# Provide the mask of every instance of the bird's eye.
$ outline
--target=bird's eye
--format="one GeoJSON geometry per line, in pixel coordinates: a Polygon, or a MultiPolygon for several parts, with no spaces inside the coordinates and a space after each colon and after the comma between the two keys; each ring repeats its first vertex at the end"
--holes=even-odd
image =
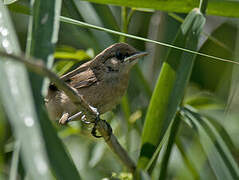
{"type": "Polygon", "coordinates": [[[116,56],[117,59],[122,60],[123,60],[125,56],[119,51],[117,51],[115,56],[116,56]]]}

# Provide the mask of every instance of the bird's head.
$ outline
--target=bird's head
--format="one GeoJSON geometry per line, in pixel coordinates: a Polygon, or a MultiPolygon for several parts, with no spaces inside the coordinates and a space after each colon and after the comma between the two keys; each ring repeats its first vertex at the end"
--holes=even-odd
{"type": "Polygon", "coordinates": [[[117,43],[112,45],[103,51],[98,55],[95,58],[92,64],[94,66],[98,66],[99,64],[101,68],[102,66],[104,71],[111,74],[128,73],[132,66],[136,63],[139,58],[144,56],[148,54],[145,52],[140,52],[131,46],[125,43],[117,43]]]}

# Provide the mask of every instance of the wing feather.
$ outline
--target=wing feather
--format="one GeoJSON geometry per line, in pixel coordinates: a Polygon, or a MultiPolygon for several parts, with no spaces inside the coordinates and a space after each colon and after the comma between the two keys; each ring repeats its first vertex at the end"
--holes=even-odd
{"type": "Polygon", "coordinates": [[[90,86],[96,82],[97,82],[97,79],[94,73],[90,67],[89,64],[90,66],[91,61],[85,63],[81,66],[70,72],[62,76],[61,79],[68,83],[71,86],[77,89],[90,86]]]}

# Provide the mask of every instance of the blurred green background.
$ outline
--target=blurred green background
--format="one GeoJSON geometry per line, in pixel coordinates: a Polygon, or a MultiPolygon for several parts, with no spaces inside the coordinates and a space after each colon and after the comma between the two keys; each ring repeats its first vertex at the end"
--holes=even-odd
{"type": "MultiPolygon", "coordinates": [[[[195,62],[189,82],[185,91],[182,106],[189,109],[181,109],[182,119],[170,156],[167,172],[165,179],[221,179],[225,178],[234,179],[238,177],[239,147],[239,120],[238,65],[209,58],[197,56],[195,62]],[[194,123],[189,114],[193,114],[195,109],[194,123]],[[216,158],[220,156],[220,161],[216,158]]],[[[106,28],[166,43],[172,44],[183,20],[191,9],[198,6],[198,2],[189,3],[190,7],[182,6],[176,8],[168,2],[168,9],[162,5],[157,5],[156,1],[143,2],[135,0],[131,2],[123,1],[116,1],[116,5],[110,5],[106,0],[100,4],[92,2],[76,0],[62,0],[61,16],[68,17],[106,28]],[[121,8],[124,4],[127,8],[121,8]]],[[[150,54],[140,61],[131,71],[129,87],[126,94],[121,103],[112,111],[101,116],[111,124],[114,133],[122,145],[127,151],[132,159],[137,162],[140,152],[142,131],[151,96],[157,81],[163,62],[167,57],[168,48],[156,44],[129,38],[125,41],[141,51],[146,51],[150,54]]],[[[91,127],[86,127],[80,122],[73,122],[65,126],[60,126],[54,122],[53,126],[75,165],[82,179],[90,180],[107,178],[132,179],[131,175],[110,150],[102,139],[96,139],[90,135],[91,127]]],[[[120,41],[123,37],[94,29],[61,22],[59,27],[58,40],[55,46],[53,71],[57,73],[62,74],[89,60],[110,45],[120,41]]],[[[199,52],[231,60],[238,61],[238,15],[235,9],[239,3],[222,5],[225,14],[217,13],[214,6],[222,7],[220,3],[215,0],[208,5],[208,13],[202,35],[199,40],[198,47],[199,52]]],[[[24,156],[19,156],[19,149],[15,129],[11,125],[4,101],[0,99],[0,179],[40,179],[33,176],[26,169],[24,156]]],[[[26,0],[20,0],[13,3],[9,1],[7,6],[22,52],[27,52],[27,39],[29,38],[30,2],[26,0]]],[[[155,163],[154,172],[150,175],[152,179],[158,179],[158,174],[163,166],[161,160],[168,143],[165,143],[155,163]]],[[[39,88],[39,82],[31,76],[35,73],[29,72],[32,90],[39,88]]],[[[56,179],[60,179],[59,175],[55,175],[53,167],[50,171],[56,179]]],[[[58,160],[64,166],[64,161],[59,153],[58,160]]],[[[42,108],[42,104],[36,103],[36,109],[42,108]]],[[[53,147],[52,153],[57,153],[58,149],[53,147]]],[[[44,134],[43,139],[47,138],[49,134],[44,134]]],[[[39,38],[45,36],[39,33],[39,38]]]]}

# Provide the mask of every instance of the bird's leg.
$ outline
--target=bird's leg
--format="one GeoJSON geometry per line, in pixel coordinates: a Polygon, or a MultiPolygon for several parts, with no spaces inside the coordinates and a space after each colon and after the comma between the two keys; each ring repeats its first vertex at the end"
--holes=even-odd
{"type": "Polygon", "coordinates": [[[60,124],[66,124],[71,121],[72,121],[77,118],[80,118],[82,122],[86,123],[84,124],[89,124],[92,122],[86,121],[85,115],[82,115],[84,114],[80,111],[81,112],[78,112],[75,114],[69,117],[69,113],[63,113],[63,114],[60,120],[59,121],[60,124]]]}
{"type": "Polygon", "coordinates": [[[79,117],[82,116],[82,112],[80,112],[82,111],[78,112],[70,117],[69,117],[67,121],[69,122],[70,121],[74,120],[74,119],[79,117]]]}
{"type": "MultiPolygon", "coordinates": [[[[84,116],[82,112],[79,112],[69,117],[69,113],[66,112],[65,111],[59,121],[60,124],[64,125],[73,120],[80,117],[82,122],[87,123],[85,124],[89,124],[93,122],[86,121],[85,114],[84,116]]],[[[92,135],[97,138],[101,138],[102,136],[97,135],[97,127],[100,120],[101,122],[99,114],[97,115],[95,120],[93,128],[91,132],[92,135]]],[[[102,120],[107,126],[108,131],[109,135],[109,138],[112,133],[112,129],[110,125],[104,120],[102,120]]]]}

